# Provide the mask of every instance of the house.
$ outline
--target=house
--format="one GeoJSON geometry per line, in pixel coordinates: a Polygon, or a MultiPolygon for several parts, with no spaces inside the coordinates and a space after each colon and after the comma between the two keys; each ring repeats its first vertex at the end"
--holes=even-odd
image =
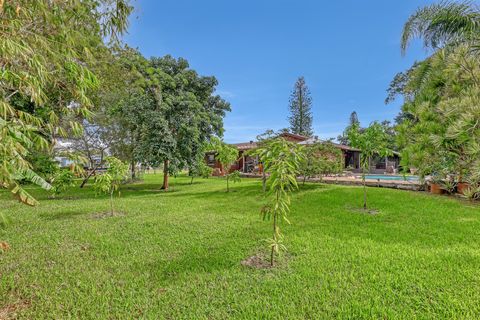
{"type": "MultiPolygon", "coordinates": [[[[243,173],[261,173],[262,168],[258,157],[251,156],[248,152],[258,147],[257,142],[253,141],[248,142],[233,144],[238,150],[238,157],[236,163],[229,168],[229,172],[237,170],[243,173]]],[[[393,173],[397,173],[400,165],[400,154],[396,151],[392,156],[386,157],[376,157],[371,160],[369,173],[378,174],[393,173]]],[[[345,145],[334,143],[332,142],[333,145],[342,151],[344,162],[344,169],[356,173],[361,172],[361,150],[345,145]]],[[[307,137],[300,135],[289,133],[283,133],[279,135],[287,140],[306,146],[324,142],[317,137],[307,137]]],[[[207,164],[214,169],[214,175],[224,175],[226,172],[219,162],[215,158],[215,152],[211,151],[206,154],[206,160],[207,164]]]]}
{"type": "MultiPolygon", "coordinates": [[[[243,173],[261,173],[261,166],[258,157],[253,157],[247,153],[252,150],[257,148],[258,144],[254,141],[250,141],[242,143],[232,144],[234,146],[238,149],[238,157],[236,162],[229,168],[228,172],[231,172],[237,170],[243,173]]],[[[223,175],[226,173],[224,169],[220,163],[216,160],[215,155],[215,151],[210,151],[206,153],[205,158],[207,165],[214,169],[213,174],[214,176],[223,175]]],[[[283,133],[279,135],[289,141],[295,142],[299,142],[304,141],[309,138],[300,135],[289,133],[283,133]]]]}
{"type": "Polygon", "coordinates": [[[89,162],[84,164],[85,169],[97,167],[102,163],[104,157],[109,154],[108,148],[101,150],[99,155],[98,148],[86,146],[84,140],[78,143],[71,139],[57,139],[54,143],[54,151],[56,155],[54,158],[61,168],[70,167],[76,162],[72,158],[67,155],[77,153],[82,150],[84,154],[88,155],[87,160],[89,162]],[[102,151],[104,154],[102,155],[102,151]]]}
{"type": "MultiPolygon", "coordinates": [[[[252,173],[256,171],[261,171],[261,168],[259,166],[259,162],[258,157],[253,157],[248,155],[248,151],[252,150],[257,148],[257,143],[253,141],[249,142],[233,144],[231,145],[234,146],[238,149],[238,157],[236,162],[229,168],[228,172],[231,172],[237,170],[243,173],[252,173]]],[[[210,151],[206,153],[205,158],[206,162],[209,167],[213,168],[213,175],[216,176],[224,175],[226,173],[222,165],[216,158],[216,151],[210,151]]]]}
{"type": "MultiPolygon", "coordinates": [[[[341,150],[344,160],[344,170],[350,170],[354,172],[359,172],[361,167],[360,162],[360,158],[361,150],[345,145],[335,143],[331,142],[334,146],[341,150]]],[[[306,146],[324,142],[317,137],[312,137],[298,143],[301,145],[306,145],[306,146]]]]}
{"type": "MultiPolygon", "coordinates": [[[[370,164],[369,173],[374,174],[381,174],[390,173],[388,174],[398,173],[400,166],[400,152],[394,152],[391,156],[386,157],[382,157],[378,156],[370,159],[370,164]]],[[[344,169],[356,173],[360,173],[362,169],[361,168],[361,150],[359,149],[344,145],[331,142],[334,146],[341,150],[345,160],[344,165],[344,169]]],[[[316,137],[311,137],[306,140],[298,143],[302,145],[306,145],[324,142],[316,137]]]]}

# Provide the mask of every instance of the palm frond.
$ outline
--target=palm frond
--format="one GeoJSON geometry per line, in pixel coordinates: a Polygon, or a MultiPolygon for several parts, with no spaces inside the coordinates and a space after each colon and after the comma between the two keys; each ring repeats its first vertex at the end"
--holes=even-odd
{"type": "Polygon", "coordinates": [[[469,1],[461,2],[455,2],[445,1],[438,4],[434,4],[418,9],[407,21],[404,27],[401,39],[401,50],[404,55],[411,41],[416,38],[423,38],[424,47],[436,49],[448,44],[459,42],[468,42],[477,39],[480,32],[480,14],[476,6],[469,1]]]}

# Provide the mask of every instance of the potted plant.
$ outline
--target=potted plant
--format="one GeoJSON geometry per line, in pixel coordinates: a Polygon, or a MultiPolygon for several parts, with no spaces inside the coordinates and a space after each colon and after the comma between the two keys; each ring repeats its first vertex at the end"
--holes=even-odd
{"type": "Polygon", "coordinates": [[[470,184],[467,182],[465,182],[461,180],[457,183],[457,193],[464,195],[465,194],[466,190],[470,188],[470,184]]]}
{"type": "Polygon", "coordinates": [[[457,183],[454,179],[450,178],[446,179],[441,181],[441,188],[449,194],[453,194],[455,191],[457,187],[457,183]]]}
{"type": "Polygon", "coordinates": [[[462,194],[460,195],[465,195],[465,193],[470,187],[470,183],[468,182],[468,178],[464,180],[465,175],[466,177],[466,172],[462,172],[459,176],[457,186],[457,193],[462,194]]]}
{"type": "Polygon", "coordinates": [[[443,181],[442,176],[437,173],[432,175],[430,181],[429,185],[430,187],[430,192],[433,194],[442,194],[446,191],[445,190],[443,187],[443,181]]]}
{"type": "Polygon", "coordinates": [[[443,189],[441,184],[439,182],[433,181],[432,182],[430,185],[430,192],[433,194],[443,194],[445,190],[443,189]]]}
{"type": "Polygon", "coordinates": [[[455,180],[451,173],[451,172],[455,172],[454,167],[454,163],[451,158],[446,156],[442,154],[440,157],[435,160],[435,162],[430,165],[429,168],[432,174],[431,176],[430,191],[433,194],[442,194],[446,192],[450,194],[454,192],[456,185],[455,180]]]}

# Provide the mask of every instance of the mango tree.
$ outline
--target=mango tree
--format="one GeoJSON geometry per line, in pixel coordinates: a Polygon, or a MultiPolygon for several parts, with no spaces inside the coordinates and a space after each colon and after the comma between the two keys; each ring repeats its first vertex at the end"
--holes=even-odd
{"type": "Polygon", "coordinates": [[[193,166],[189,168],[188,173],[191,179],[190,184],[193,184],[193,181],[195,177],[201,177],[205,179],[209,178],[211,175],[213,171],[213,169],[206,164],[204,159],[202,159],[197,162],[193,164],[193,166]]]}
{"type": "Polygon", "coordinates": [[[120,184],[126,179],[128,178],[128,172],[129,166],[125,163],[118,159],[114,157],[106,157],[106,161],[108,168],[106,172],[96,177],[94,187],[98,195],[99,194],[110,194],[110,212],[113,217],[115,215],[113,201],[114,192],[118,192],[120,195],[119,188],[120,184]]]}
{"type": "Polygon", "coordinates": [[[214,144],[216,153],[216,158],[220,163],[225,174],[227,185],[227,192],[229,192],[229,181],[237,182],[240,181],[240,173],[237,171],[229,172],[231,166],[237,161],[238,157],[238,150],[234,147],[227,144],[222,141],[218,141],[214,144]]]}
{"type": "Polygon", "coordinates": [[[69,169],[58,169],[56,173],[54,174],[53,179],[51,183],[52,187],[52,198],[54,198],[63,192],[70,188],[75,186],[75,175],[73,171],[69,169]]]}
{"type": "Polygon", "coordinates": [[[342,160],[343,162],[342,152],[329,141],[319,142],[305,146],[304,158],[300,165],[300,172],[303,177],[303,185],[308,178],[341,172],[342,168],[342,160]]]}
{"type": "Polygon", "coordinates": [[[370,167],[370,162],[373,156],[379,156],[386,157],[392,152],[388,147],[388,143],[389,139],[384,126],[377,122],[373,122],[369,127],[361,130],[359,124],[355,124],[346,132],[351,146],[361,150],[361,161],[362,175],[363,191],[364,195],[363,200],[364,200],[363,207],[365,211],[367,208],[367,198],[366,183],[365,179],[370,167]]]}
{"type": "Polygon", "coordinates": [[[265,170],[269,175],[267,182],[269,189],[267,195],[268,203],[262,208],[261,212],[264,220],[273,218],[273,228],[272,239],[269,240],[270,254],[270,265],[274,266],[274,254],[279,254],[281,250],[286,250],[286,247],[282,244],[283,236],[280,230],[279,224],[280,220],[290,223],[287,217],[290,207],[290,195],[292,191],[298,188],[297,177],[301,161],[303,161],[303,147],[299,145],[281,138],[277,138],[271,140],[265,141],[261,147],[256,152],[264,165],[265,170]]]}

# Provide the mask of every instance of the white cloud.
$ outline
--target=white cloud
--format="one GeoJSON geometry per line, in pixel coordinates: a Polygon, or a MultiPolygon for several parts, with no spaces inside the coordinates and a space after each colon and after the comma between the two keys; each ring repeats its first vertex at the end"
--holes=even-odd
{"type": "Polygon", "coordinates": [[[225,90],[217,90],[216,93],[217,94],[224,98],[234,98],[236,96],[233,92],[225,90]]]}

